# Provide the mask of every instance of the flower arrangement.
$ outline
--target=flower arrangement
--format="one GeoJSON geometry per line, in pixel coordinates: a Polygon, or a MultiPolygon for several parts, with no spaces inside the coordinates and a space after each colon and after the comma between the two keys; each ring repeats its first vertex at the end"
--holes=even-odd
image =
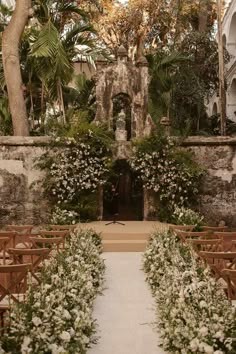
{"type": "Polygon", "coordinates": [[[171,232],[163,231],[154,233],[144,256],[144,269],[147,274],[147,280],[155,297],[158,313],[158,324],[163,348],[169,352],[185,354],[198,354],[203,353],[216,354],[235,353],[235,344],[233,339],[236,327],[235,314],[236,316],[236,310],[228,301],[221,287],[211,275],[210,270],[203,265],[197,258],[193,250],[187,245],[181,245],[171,232]]]}
{"type": "Polygon", "coordinates": [[[81,231],[71,234],[71,239],[67,241],[65,250],[49,261],[44,267],[42,274],[42,281],[40,285],[36,286],[31,286],[27,294],[27,299],[25,303],[15,307],[12,312],[10,326],[0,340],[1,353],[38,353],[61,354],[63,353],[84,354],[90,343],[95,341],[94,335],[96,330],[96,324],[92,317],[93,303],[96,296],[102,289],[105,266],[103,261],[100,256],[100,244],[98,241],[99,236],[92,230],[81,231]]]}
{"type": "Polygon", "coordinates": [[[51,219],[50,223],[56,225],[62,225],[77,224],[75,223],[79,220],[79,216],[78,212],[72,210],[68,210],[60,208],[57,206],[56,206],[53,211],[51,217],[51,219]]]}
{"type": "Polygon", "coordinates": [[[186,206],[193,202],[199,190],[199,178],[203,172],[193,159],[191,153],[178,150],[171,138],[158,135],[152,135],[140,141],[136,142],[135,147],[135,152],[133,156],[130,160],[130,164],[133,169],[141,179],[145,188],[154,192],[157,197],[160,211],[162,210],[166,210],[166,216],[171,215],[172,212],[175,206],[181,207],[186,206]]]}
{"type": "Polygon", "coordinates": [[[89,219],[95,219],[97,212],[97,196],[98,188],[106,182],[110,164],[110,150],[105,140],[105,142],[90,129],[82,134],[85,135],[67,138],[56,138],[53,142],[52,149],[42,156],[38,166],[46,171],[45,177],[43,181],[43,185],[46,195],[51,201],[54,208],[52,217],[55,223],[60,223],[64,222],[69,223],[73,221],[76,222],[89,219]]]}
{"type": "Polygon", "coordinates": [[[196,227],[200,227],[203,222],[204,217],[202,216],[198,213],[189,208],[175,206],[172,216],[172,222],[176,224],[177,225],[195,225],[196,227]]]}

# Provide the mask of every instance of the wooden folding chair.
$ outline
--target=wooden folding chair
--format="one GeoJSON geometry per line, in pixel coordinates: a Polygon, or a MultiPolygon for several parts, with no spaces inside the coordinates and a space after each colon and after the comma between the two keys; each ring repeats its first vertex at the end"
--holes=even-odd
{"type": "Polygon", "coordinates": [[[25,249],[19,249],[15,248],[17,249],[9,249],[8,251],[10,255],[12,255],[14,263],[17,264],[22,264],[26,263],[26,262],[31,264],[31,272],[32,276],[36,279],[38,283],[40,283],[40,279],[36,273],[38,270],[39,266],[48,256],[50,252],[50,249],[48,248],[25,249]]]}
{"type": "Polygon", "coordinates": [[[39,232],[40,236],[45,238],[56,237],[61,237],[63,240],[63,249],[65,246],[65,238],[70,235],[70,230],[65,230],[61,231],[55,230],[50,231],[46,230],[42,230],[40,231],[39,232]]]}
{"type": "Polygon", "coordinates": [[[222,273],[225,277],[227,284],[227,291],[228,299],[231,301],[236,299],[236,270],[228,269],[224,269],[223,268],[222,273]]]}
{"type": "Polygon", "coordinates": [[[217,238],[221,238],[222,240],[222,244],[223,250],[227,252],[228,251],[233,251],[234,249],[234,245],[233,241],[236,241],[236,232],[214,232],[214,234],[217,238]]]}
{"type": "Polygon", "coordinates": [[[27,287],[27,273],[31,268],[31,264],[22,264],[20,265],[0,265],[0,323],[1,327],[4,327],[4,316],[6,312],[10,310],[10,302],[11,300],[17,303],[25,300],[25,294],[27,287]]]}
{"type": "Polygon", "coordinates": [[[236,252],[212,252],[200,251],[200,253],[199,254],[210,267],[214,276],[215,276],[217,280],[221,278],[222,278],[226,281],[224,274],[222,272],[223,269],[234,269],[234,268],[236,264],[236,252]]]}
{"type": "Polygon", "coordinates": [[[187,239],[186,241],[193,246],[193,248],[199,256],[201,251],[208,252],[218,252],[222,251],[222,243],[221,239],[187,239]]]}
{"type": "Polygon", "coordinates": [[[63,244],[63,240],[64,241],[62,237],[30,237],[30,241],[32,242],[32,247],[42,249],[40,248],[45,248],[49,249],[49,256],[53,250],[54,250],[55,248],[58,253],[60,250],[60,245],[63,244]]]}

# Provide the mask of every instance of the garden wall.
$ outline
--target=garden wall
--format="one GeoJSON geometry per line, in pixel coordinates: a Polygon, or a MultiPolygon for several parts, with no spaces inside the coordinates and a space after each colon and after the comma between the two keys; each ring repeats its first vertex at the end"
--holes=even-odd
{"type": "Polygon", "coordinates": [[[220,220],[224,220],[227,225],[236,226],[236,138],[226,137],[188,137],[183,143],[184,148],[188,149],[194,152],[197,160],[206,170],[206,174],[203,179],[202,190],[202,195],[199,199],[199,207],[209,224],[218,224],[220,220]]]}
{"type": "MultiPolygon", "coordinates": [[[[43,190],[37,185],[33,187],[31,186],[42,178],[42,171],[35,169],[35,160],[45,152],[51,138],[45,137],[0,137],[0,225],[11,223],[39,224],[48,221],[49,210],[49,205],[43,196],[43,190]]],[[[207,173],[203,180],[202,190],[203,194],[199,199],[199,207],[206,217],[209,223],[216,224],[221,220],[225,220],[227,224],[236,226],[236,138],[220,137],[190,137],[182,143],[183,148],[194,152],[196,156],[197,161],[206,169],[207,173]]]]}
{"type": "Polygon", "coordinates": [[[21,223],[26,224],[39,224],[45,222],[47,219],[49,208],[47,202],[43,196],[42,189],[38,186],[33,187],[34,183],[40,180],[42,176],[42,172],[34,167],[36,159],[44,153],[49,141],[49,137],[0,137],[0,225],[7,224],[21,223]]]}

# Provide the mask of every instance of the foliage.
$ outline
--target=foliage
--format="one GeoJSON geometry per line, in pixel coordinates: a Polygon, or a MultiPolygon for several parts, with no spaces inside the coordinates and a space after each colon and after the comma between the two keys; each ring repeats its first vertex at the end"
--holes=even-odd
{"type": "Polygon", "coordinates": [[[170,138],[163,135],[153,135],[135,143],[135,155],[130,160],[131,166],[141,179],[145,188],[154,192],[157,200],[157,204],[159,211],[158,215],[162,218],[170,218],[170,216],[176,206],[187,206],[194,202],[199,190],[200,177],[203,172],[196,162],[194,162],[193,157],[190,152],[183,152],[178,149],[170,138]]]}
{"type": "Polygon", "coordinates": [[[161,337],[161,343],[164,349],[169,352],[187,354],[196,354],[205,353],[214,354],[233,353],[235,348],[232,348],[236,324],[235,319],[236,311],[234,307],[230,305],[220,284],[211,276],[210,269],[204,267],[203,263],[198,260],[194,252],[189,245],[182,245],[175,238],[174,234],[164,230],[154,233],[144,256],[144,269],[147,274],[147,280],[155,297],[158,315],[157,320],[161,337]]]}
{"type": "Polygon", "coordinates": [[[104,140],[106,136],[102,130],[95,126],[93,130],[89,129],[85,129],[86,125],[81,127],[80,133],[76,138],[72,137],[64,138],[57,137],[54,141],[54,147],[50,154],[47,153],[40,158],[39,167],[46,170],[45,177],[43,181],[43,185],[48,198],[50,198],[53,204],[57,206],[54,212],[54,220],[60,223],[66,218],[69,221],[76,217],[75,222],[79,220],[82,221],[90,219],[95,219],[97,214],[97,193],[98,187],[103,185],[106,181],[110,162],[110,150],[108,144],[108,140],[104,140]],[[95,134],[94,131],[100,131],[100,136],[95,134]]]}
{"type": "Polygon", "coordinates": [[[180,208],[176,206],[174,209],[172,216],[172,222],[177,225],[196,225],[194,226],[199,227],[202,225],[203,219],[203,218],[205,218],[195,211],[194,211],[191,209],[182,207],[180,208]]]}
{"type": "Polygon", "coordinates": [[[94,336],[96,329],[96,324],[92,317],[93,303],[98,292],[101,292],[102,288],[105,267],[104,262],[100,256],[100,246],[98,243],[99,235],[95,235],[94,231],[90,230],[84,231],[80,230],[73,233],[68,241],[67,239],[65,250],[58,254],[55,258],[51,258],[44,266],[42,273],[42,280],[40,285],[31,285],[27,293],[26,303],[13,307],[10,326],[5,334],[1,336],[0,345],[6,351],[0,350],[1,353],[9,352],[16,354],[26,352],[55,354],[58,353],[71,353],[85,354],[90,343],[94,341],[94,336]]]}

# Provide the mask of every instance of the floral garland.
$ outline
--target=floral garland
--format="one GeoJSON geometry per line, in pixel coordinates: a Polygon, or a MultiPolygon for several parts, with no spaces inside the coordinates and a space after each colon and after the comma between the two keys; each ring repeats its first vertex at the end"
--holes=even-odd
{"type": "Polygon", "coordinates": [[[144,139],[140,142],[137,142],[135,146],[135,152],[133,156],[130,160],[131,167],[141,179],[146,189],[154,191],[158,197],[160,209],[168,206],[168,210],[172,212],[176,205],[178,207],[187,206],[198,193],[199,189],[199,178],[203,172],[198,165],[194,162],[190,153],[183,152],[177,149],[171,138],[151,135],[150,137],[144,139]]]}
{"type": "Polygon", "coordinates": [[[90,343],[95,341],[94,335],[96,331],[96,324],[92,317],[93,303],[96,296],[102,289],[103,280],[105,268],[103,259],[100,258],[101,246],[101,241],[99,236],[90,230],[75,232],[67,243],[65,250],[49,261],[42,273],[42,282],[38,287],[32,286],[28,291],[26,303],[16,306],[11,313],[11,322],[7,332],[0,340],[0,353],[37,353],[60,354],[64,353],[83,354],[85,353],[90,343]]]}
{"type": "Polygon", "coordinates": [[[45,177],[43,181],[43,186],[46,194],[54,206],[52,213],[52,218],[51,222],[55,224],[68,223],[75,223],[83,220],[83,213],[86,214],[86,209],[88,212],[84,219],[94,216],[91,214],[96,214],[97,200],[96,200],[98,188],[106,183],[110,162],[110,151],[107,145],[100,138],[96,136],[94,132],[89,130],[84,136],[75,138],[56,138],[53,144],[53,148],[49,153],[45,154],[41,157],[41,162],[37,165],[46,171],[45,177]]]}
{"type": "Polygon", "coordinates": [[[183,246],[176,240],[174,235],[166,231],[162,231],[154,234],[146,251],[144,257],[144,269],[147,274],[147,280],[155,297],[158,313],[158,322],[161,338],[161,343],[164,349],[172,353],[191,354],[198,354],[202,353],[213,354],[217,354],[234,353],[236,349],[234,339],[236,324],[235,318],[236,310],[228,301],[222,289],[212,276],[209,269],[204,267],[197,259],[192,249],[187,246],[183,246]]]}

